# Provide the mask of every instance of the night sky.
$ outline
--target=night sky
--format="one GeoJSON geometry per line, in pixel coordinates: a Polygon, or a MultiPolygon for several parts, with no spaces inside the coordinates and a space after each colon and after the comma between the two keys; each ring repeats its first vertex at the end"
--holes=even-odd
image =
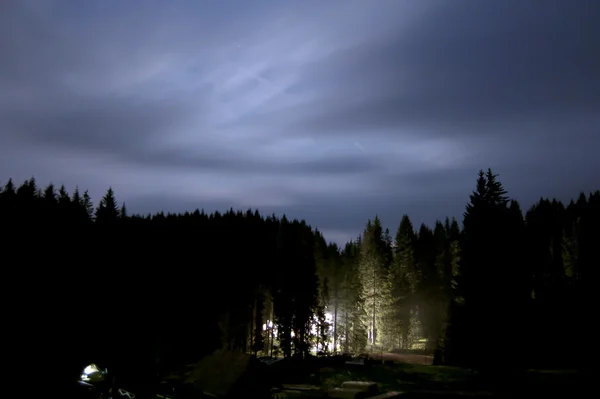
{"type": "Polygon", "coordinates": [[[1,0],[0,9],[0,183],[11,177],[19,184],[33,175],[41,186],[48,183],[89,190],[96,203],[110,185],[131,212],[247,209],[304,219],[324,232],[327,239],[342,243],[359,235],[368,219],[378,214],[394,233],[403,213],[408,213],[416,226],[449,216],[461,217],[480,168],[492,167],[507,190],[526,209],[543,195],[565,200],[600,187],[600,2],[596,0],[357,0],[318,1],[214,0],[161,1],[1,0]]]}

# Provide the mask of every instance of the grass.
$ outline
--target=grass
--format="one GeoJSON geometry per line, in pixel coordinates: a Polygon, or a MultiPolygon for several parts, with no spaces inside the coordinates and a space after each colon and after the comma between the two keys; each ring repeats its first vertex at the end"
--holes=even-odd
{"type": "MultiPolygon", "coordinates": [[[[321,386],[321,391],[306,392],[280,391],[275,397],[280,399],[311,398],[323,398],[326,391],[341,386],[344,381],[375,381],[381,392],[397,391],[404,392],[408,398],[428,398],[442,395],[444,399],[457,398],[498,398],[560,396],[569,398],[588,397],[590,392],[595,392],[592,388],[594,373],[573,371],[519,370],[504,369],[485,372],[477,372],[472,370],[454,367],[412,364],[374,363],[365,366],[344,364],[344,359],[320,358],[310,358],[305,360],[290,359],[281,361],[270,366],[264,366],[273,387],[292,384],[305,384],[321,386]]],[[[216,368],[213,372],[232,366],[230,361],[216,368]]]]}
{"type": "Polygon", "coordinates": [[[329,389],[340,386],[344,381],[372,381],[377,382],[379,388],[382,392],[391,391],[395,391],[438,390],[447,390],[456,389],[458,385],[463,385],[467,384],[474,379],[475,375],[472,371],[463,369],[440,366],[431,366],[400,364],[393,365],[372,365],[364,368],[342,369],[323,378],[323,385],[325,389],[329,389]]]}
{"type": "Polygon", "coordinates": [[[381,392],[398,391],[409,393],[408,397],[427,397],[443,395],[445,398],[462,397],[499,397],[504,398],[520,396],[560,395],[571,398],[589,396],[588,384],[591,380],[586,373],[571,371],[552,371],[527,370],[517,371],[509,370],[484,373],[471,370],[452,367],[403,364],[374,364],[366,367],[341,365],[323,368],[307,378],[306,383],[320,383],[325,391],[339,386],[346,381],[375,381],[381,392]]]}

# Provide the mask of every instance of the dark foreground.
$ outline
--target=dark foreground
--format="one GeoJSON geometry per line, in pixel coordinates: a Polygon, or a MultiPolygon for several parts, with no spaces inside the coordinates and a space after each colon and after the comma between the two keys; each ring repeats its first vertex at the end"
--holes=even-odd
{"type": "Polygon", "coordinates": [[[593,376],[592,371],[546,371],[534,370],[479,372],[459,368],[418,364],[394,363],[389,358],[385,364],[380,360],[367,361],[363,364],[347,364],[344,358],[331,358],[321,359],[313,358],[305,360],[282,360],[274,362],[254,362],[259,371],[253,371],[249,377],[236,377],[232,371],[238,361],[230,360],[212,365],[199,367],[191,365],[170,375],[169,384],[163,383],[159,393],[156,386],[128,386],[137,395],[137,399],[164,397],[167,392],[172,399],[200,397],[199,390],[190,387],[203,385],[226,390],[228,385],[234,385],[236,380],[245,380],[245,384],[258,384],[263,386],[256,389],[242,388],[236,392],[230,392],[228,397],[247,397],[252,392],[251,397],[297,398],[325,398],[331,390],[340,387],[345,381],[376,381],[379,392],[399,391],[407,398],[502,398],[560,396],[567,398],[589,397],[592,392],[591,383],[593,376]],[[204,382],[192,383],[195,374],[204,382]],[[173,393],[170,386],[177,386],[179,395],[173,393]]]}
{"type": "Polygon", "coordinates": [[[367,367],[362,370],[334,370],[322,380],[328,389],[340,385],[344,381],[352,380],[363,381],[376,381],[381,392],[394,391],[404,392],[407,398],[424,398],[441,396],[445,398],[460,397],[483,398],[495,397],[499,398],[526,397],[538,397],[559,395],[570,398],[589,396],[589,390],[585,388],[588,384],[589,380],[585,373],[574,371],[536,371],[530,370],[487,373],[480,373],[464,369],[440,366],[431,366],[403,364],[383,365],[379,364],[367,367]]]}

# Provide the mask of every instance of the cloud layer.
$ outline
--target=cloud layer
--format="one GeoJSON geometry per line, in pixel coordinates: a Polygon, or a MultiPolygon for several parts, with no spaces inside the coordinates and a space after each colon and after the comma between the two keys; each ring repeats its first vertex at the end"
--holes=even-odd
{"type": "Polygon", "coordinates": [[[447,215],[460,217],[479,168],[493,167],[509,191],[527,207],[540,196],[567,198],[581,191],[599,188],[600,108],[600,26],[595,20],[600,8],[595,0],[580,0],[570,5],[561,0],[488,2],[429,0],[327,1],[105,1],[94,3],[64,0],[6,0],[0,6],[0,168],[3,178],[22,180],[34,174],[41,181],[86,186],[97,198],[110,184],[133,211],[146,212],[195,208],[216,209],[251,207],[306,219],[340,242],[357,236],[367,218],[379,214],[392,229],[406,212],[419,224],[447,215]]]}

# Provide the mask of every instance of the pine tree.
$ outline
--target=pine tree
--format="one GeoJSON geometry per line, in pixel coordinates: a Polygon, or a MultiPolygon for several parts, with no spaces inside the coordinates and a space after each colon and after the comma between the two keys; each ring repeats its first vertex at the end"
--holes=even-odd
{"type": "Polygon", "coordinates": [[[427,315],[424,326],[425,337],[427,338],[427,350],[431,352],[436,350],[444,336],[447,319],[447,314],[449,303],[449,281],[448,277],[450,266],[449,246],[446,232],[444,224],[437,219],[433,233],[433,247],[432,252],[435,257],[434,262],[434,272],[435,276],[431,287],[431,291],[428,296],[429,306],[429,311],[427,315]]]}
{"type": "MultiPolygon", "coordinates": [[[[477,182],[476,189],[470,196],[471,202],[467,205],[463,223],[464,229],[459,288],[461,295],[464,299],[460,312],[462,316],[453,315],[451,323],[454,334],[453,351],[461,356],[463,365],[490,365],[492,361],[481,349],[493,344],[503,350],[516,343],[506,338],[511,336],[511,324],[506,322],[527,307],[527,303],[522,302],[521,293],[522,280],[519,268],[515,266],[515,254],[506,248],[513,248],[518,241],[513,236],[520,220],[516,216],[516,209],[510,210],[506,193],[496,175],[489,170],[486,175],[480,170],[477,182]]],[[[497,358],[494,364],[501,364],[497,358]]]]}
{"type": "Polygon", "coordinates": [[[12,195],[16,194],[15,189],[14,182],[13,184],[12,178],[10,178],[7,183],[6,183],[2,192],[4,198],[6,198],[12,195]]]}
{"type": "Polygon", "coordinates": [[[327,321],[326,314],[327,305],[329,301],[329,288],[328,279],[324,277],[319,292],[319,303],[315,310],[316,324],[316,346],[317,354],[327,354],[329,349],[327,345],[330,337],[329,325],[327,321]]]}
{"type": "Polygon", "coordinates": [[[464,299],[460,293],[459,288],[460,269],[461,255],[460,236],[461,232],[457,222],[453,217],[448,234],[448,239],[450,243],[450,255],[451,265],[450,269],[451,273],[451,282],[452,294],[451,299],[459,303],[461,303],[464,299]]]}
{"type": "Polygon", "coordinates": [[[119,218],[119,209],[112,188],[109,188],[104,196],[100,202],[98,207],[95,213],[95,219],[96,223],[103,224],[113,224],[117,222],[119,218]]]}
{"type": "MultiPolygon", "coordinates": [[[[23,229],[20,208],[15,186],[11,178],[9,179],[4,188],[0,194],[0,225],[4,231],[5,237],[3,238],[2,247],[5,253],[3,258],[8,259],[11,255],[8,250],[12,248],[13,241],[16,245],[31,239],[31,229],[23,229]]],[[[6,262],[2,266],[10,264],[6,262]]]]}
{"type": "Polygon", "coordinates": [[[578,276],[577,274],[579,253],[579,249],[578,240],[580,220],[574,223],[570,232],[565,232],[562,241],[562,253],[565,276],[572,281],[576,281],[578,276]]]}
{"type": "MultiPolygon", "coordinates": [[[[15,200],[18,211],[16,216],[20,219],[24,227],[28,226],[33,227],[39,222],[39,199],[36,194],[38,190],[36,186],[35,179],[32,178],[25,181],[20,187],[16,189],[16,193],[15,200]]],[[[36,231],[31,231],[31,234],[36,234],[36,231]]]]}
{"type": "Polygon", "coordinates": [[[351,242],[346,245],[342,253],[343,269],[343,281],[341,285],[341,303],[339,312],[342,314],[338,317],[338,333],[340,337],[342,350],[345,353],[362,353],[367,344],[367,329],[364,323],[366,317],[366,313],[364,303],[362,282],[360,276],[360,251],[362,244],[362,237],[359,237],[355,242],[351,242]]]}
{"type": "Polygon", "coordinates": [[[82,199],[79,191],[78,186],[76,186],[71,199],[71,203],[81,205],[82,203],[82,199]]]}
{"type": "Polygon", "coordinates": [[[59,189],[58,196],[58,211],[61,218],[65,220],[69,220],[71,205],[71,199],[69,194],[63,184],[59,189]]]}
{"type": "Polygon", "coordinates": [[[500,206],[502,207],[507,205],[509,201],[507,194],[502,185],[497,179],[498,175],[493,173],[489,168],[485,176],[486,183],[485,196],[485,201],[489,204],[495,206],[500,206]]]}
{"type": "Polygon", "coordinates": [[[54,185],[51,182],[44,190],[43,194],[43,198],[45,203],[45,205],[49,211],[57,204],[57,197],[54,185]]]}
{"type": "Polygon", "coordinates": [[[360,254],[360,276],[363,290],[362,294],[365,301],[365,309],[367,313],[364,324],[368,326],[369,338],[370,345],[382,345],[384,337],[378,335],[381,331],[385,329],[384,325],[389,306],[389,300],[386,285],[388,266],[386,263],[386,255],[387,249],[380,220],[377,216],[372,223],[369,219],[364,234],[360,254]]]}
{"type": "Polygon", "coordinates": [[[58,202],[57,197],[54,185],[51,183],[43,190],[42,207],[43,211],[42,215],[42,219],[45,225],[49,227],[56,223],[60,219],[57,212],[57,208],[58,202]]]}
{"type": "Polygon", "coordinates": [[[33,177],[27,180],[16,190],[16,194],[19,200],[26,202],[29,206],[34,206],[31,201],[36,197],[38,191],[35,179],[33,177]]]}
{"type": "Polygon", "coordinates": [[[86,215],[89,220],[94,220],[94,206],[90,196],[88,190],[85,190],[83,194],[82,201],[82,205],[86,215]]]}
{"type": "Polygon", "coordinates": [[[392,315],[391,318],[393,325],[391,328],[394,338],[394,346],[398,346],[404,349],[409,348],[412,338],[410,335],[411,329],[411,315],[416,304],[415,300],[415,296],[419,282],[419,278],[416,268],[415,252],[416,236],[412,223],[407,215],[403,215],[394,241],[395,252],[394,259],[389,271],[388,278],[390,282],[390,290],[392,315]]]}

